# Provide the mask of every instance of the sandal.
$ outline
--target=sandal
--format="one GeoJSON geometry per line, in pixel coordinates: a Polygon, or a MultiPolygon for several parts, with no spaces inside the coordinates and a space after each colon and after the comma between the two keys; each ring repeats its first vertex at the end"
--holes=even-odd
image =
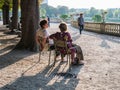
{"type": "Polygon", "coordinates": [[[77,63],[75,62],[71,62],[72,65],[77,65],[77,63]]]}

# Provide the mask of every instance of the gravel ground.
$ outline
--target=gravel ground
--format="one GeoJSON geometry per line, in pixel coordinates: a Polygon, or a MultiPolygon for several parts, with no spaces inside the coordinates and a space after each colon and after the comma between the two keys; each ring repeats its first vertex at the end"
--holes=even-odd
{"type": "MultiPolygon", "coordinates": [[[[58,58],[57,62],[54,68],[50,65],[51,66],[46,65],[48,64],[48,60],[49,52],[44,52],[46,53],[42,54],[41,60],[42,61],[38,62],[39,55],[38,53],[30,52],[26,51],[12,50],[17,43],[20,39],[17,35],[12,35],[6,34],[9,30],[4,27],[5,26],[0,26],[0,90],[120,90],[120,41],[120,37],[111,36],[107,35],[99,34],[91,32],[83,31],[82,35],[79,35],[79,31],[69,25],[68,26],[69,32],[70,32],[73,39],[73,42],[81,46],[84,56],[84,61],[85,65],[83,66],[72,66],[72,69],[70,73],[68,73],[68,66],[65,61],[62,63],[60,63],[60,58],[58,58]]],[[[50,25],[49,32],[51,33],[55,33],[53,32],[59,31],[58,26],[59,25],[54,23],[50,25]]],[[[51,57],[51,63],[52,65],[53,58],[53,54],[51,57]]]]}

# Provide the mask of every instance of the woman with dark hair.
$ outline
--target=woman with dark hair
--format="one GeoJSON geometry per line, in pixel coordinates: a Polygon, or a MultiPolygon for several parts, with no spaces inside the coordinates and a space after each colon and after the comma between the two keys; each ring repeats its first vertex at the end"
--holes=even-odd
{"type": "Polygon", "coordinates": [[[49,35],[50,35],[48,31],[47,32],[48,25],[48,21],[46,20],[42,20],[40,23],[40,28],[37,30],[36,35],[36,40],[37,44],[41,47],[40,49],[42,50],[40,51],[47,50],[49,49],[49,45],[53,45],[53,42],[50,38],[49,40],[49,35]],[[40,43],[40,38],[42,38],[41,42],[40,43]]]}

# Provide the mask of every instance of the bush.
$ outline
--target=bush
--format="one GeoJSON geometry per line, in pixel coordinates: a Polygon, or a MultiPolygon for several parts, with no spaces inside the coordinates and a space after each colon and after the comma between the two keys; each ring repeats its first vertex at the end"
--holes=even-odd
{"type": "Polygon", "coordinates": [[[102,17],[99,15],[94,15],[92,19],[94,22],[102,22],[102,17]]]}
{"type": "Polygon", "coordinates": [[[64,21],[66,21],[68,17],[69,16],[64,14],[59,17],[64,21]]]}

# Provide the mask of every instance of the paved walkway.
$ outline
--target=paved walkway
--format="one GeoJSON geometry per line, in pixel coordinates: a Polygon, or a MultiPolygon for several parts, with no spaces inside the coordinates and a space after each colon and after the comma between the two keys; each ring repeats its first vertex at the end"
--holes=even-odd
{"type": "Polygon", "coordinates": [[[4,24],[2,23],[4,22],[0,21],[0,25],[4,24]]]}
{"type": "MultiPolygon", "coordinates": [[[[73,40],[73,42],[81,46],[83,51],[85,65],[83,66],[76,66],[72,67],[72,71],[70,73],[77,76],[78,77],[70,77],[72,76],[64,77],[66,76],[64,72],[67,72],[68,67],[66,66],[66,62],[62,63],[61,64],[59,58],[57,63],[55,67],[53,69],[51,66],[47,66],[48,55],[46,52],[42,57],[41,62],[38,63],[38,53],[33,53],[26,51],[11,51],[11,49],[19,40],[19,38],[15,35],[6,35],[2,33],[3,31],[4,30],[0,31],[0,39],[2,43],[2,46],[0,46],[0,90],[120,90],[120,41],[120,37],[111,36],[107,35],[99,34],[91,32],[83,31],[82,35],[79,35],[79,33],[78,29],[76,29],[68,25],[68,29],[72,36],[73,40]],[[4,41],[8,41],[5,44],[4,41]],[[3,45],[4,42],[4,47],[3,45]]],[[[50,28],[49,29],[50,33],[53,33],[60,30],[58,28],[58,24],[51,24],[50,28]]]]}

